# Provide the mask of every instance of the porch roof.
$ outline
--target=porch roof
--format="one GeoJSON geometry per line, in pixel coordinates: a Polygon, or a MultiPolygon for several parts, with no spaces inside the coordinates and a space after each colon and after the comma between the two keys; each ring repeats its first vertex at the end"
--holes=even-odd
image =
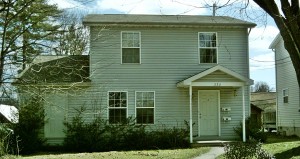
{"type": "Polygon", "coordinates": [[[177,82],[177,87],[201,86],[206,86],[215,87],[213,86],[222,87],[227,87],[225,86],[232,87],[237,87],[247,85],[252,85],[254,81],[233,71],[220,65],[218,65],[190,77],[178,83],[177,82]]]}

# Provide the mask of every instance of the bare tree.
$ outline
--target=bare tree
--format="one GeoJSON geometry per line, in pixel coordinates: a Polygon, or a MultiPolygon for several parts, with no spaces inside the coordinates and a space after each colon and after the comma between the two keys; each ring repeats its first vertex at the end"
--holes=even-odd
{"type": "Polygon", "coordinates": [[[268,84],[268,83],[260,81],[258,82],[256,82],[254,86],[250,89],[252,89],[252,92],[271,92],[271,90],[272,90],[268,84]]]}
{"type": "Polygon", "coordinates": [[[299,86],[300,86],[300,11],[299,0],[280,0],[280,4],[278,4],[273,0],[252,0],[256,3],[273,18],[277,26],[284,41],[284,45],[290,56],[296,73],[299,86]],[[279,9],[281,6],[281,10],[279,9]]]}

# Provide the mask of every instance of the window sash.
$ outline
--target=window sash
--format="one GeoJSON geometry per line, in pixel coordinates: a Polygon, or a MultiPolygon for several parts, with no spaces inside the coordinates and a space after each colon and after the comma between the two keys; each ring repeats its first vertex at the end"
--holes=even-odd
{"type": "Polygon", "coordinates": [[[110,124],[116,124],[121,123],[126,121],[127,117],[127,107],[128,101],[127,96],[127,92],[117,91],[110,91],[112,92],[108,92],[108,119],[110,124]]]}
{"type": "Polygon", "coordinates": [[[122,63],[140,63],[141,46],[140,33],[141,32],[125,31],[123,32],[121,32],[121,43],[122,47],[121,51],[122,55],[122,63]]]}
{"type": "Polygon", "coordinates": [[[198,35],[199,59],[199,63],[217,63],[218,50],[217,49],[217,33],[213,32],[199,32],[198,35]]]}
{"type": "Polygon", "coordinates": [[[136,99],[135,103],[136,107],[136,123],[141,124],[154,124],[155,114],[155,92],[149,91],[139,91],[141,92],[136,92],[136,99]]]}
{"type": "Polygon", "coordinates": [[[283,96],[283,103],[288,103],[288,98],[289,94],[288,89],[284,89],[282,90],[283,96]]]}

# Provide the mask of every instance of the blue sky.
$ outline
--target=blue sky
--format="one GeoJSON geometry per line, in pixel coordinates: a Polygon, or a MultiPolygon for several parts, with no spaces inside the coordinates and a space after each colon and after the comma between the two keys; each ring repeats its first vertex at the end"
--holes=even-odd
{"type": "MultiPolygon", "coordinates": [[[[216,0],[212,1],[196,0],[84,0],[86,1],[78,0],[50,0],[50,3],[57,4],[59,8],[77,10],[81,10],[90,13],[113,14],[121,13],[124,14],[149,14],[182,15],[212,15],[212,9],[207,7],[207,5],[211,5],[215,2],[220,6],[228,1],[226,0],[216,0]]],[[[250,76],[255,82],[262,81],[266,82],[273,88],[275,88],[275,71],[274,54],[270,48],[269,50],[269,45],[279,32],[273,21],[270,17],[267,17],[267,21],[263,20],[259,20],[256,28],[252,29],[249,37],[250,47],[249,45],[250,61],[250,76]]],[[[228,7],[217,10],[216,15],[236,16],[238,14],[238,6],[236,7],[228,7]]],[[[249,6],[254,10],[259,12],[259,7],[251,1],[249,6]]],[[[261,17],[258,13],[258,18],[247,21],[254,21],[261,17]]]]}

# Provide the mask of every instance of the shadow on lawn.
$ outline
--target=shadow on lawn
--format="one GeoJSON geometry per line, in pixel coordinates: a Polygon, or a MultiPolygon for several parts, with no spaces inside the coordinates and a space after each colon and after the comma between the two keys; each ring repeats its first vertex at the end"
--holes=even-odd
{"type": "Polygon", "coordinates": [[[292,149],[289,149],[289,150],[279,153],[278,153],[274,155],[276,158],[277,159],[287,159],[291,158],[295,156],[300,156],[300,146],[296,147],[292,149]]]}

